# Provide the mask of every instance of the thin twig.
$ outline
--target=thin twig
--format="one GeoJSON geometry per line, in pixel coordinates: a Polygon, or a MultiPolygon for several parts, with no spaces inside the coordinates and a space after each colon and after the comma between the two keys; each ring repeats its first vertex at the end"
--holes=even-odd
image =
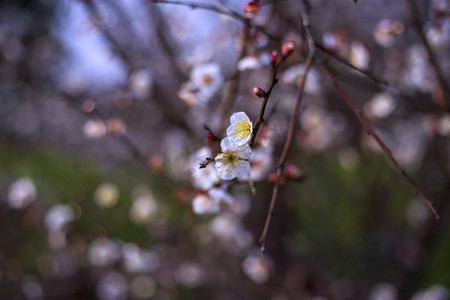
{"type": "Polygon", "coordinates": [[[347,96],[343,90],[338,84],[333,76],[324,65],[320,65],[322,70],[338,92],[357,117],[360,122],[368,135],[372,136],[372,137],[395,167],[400,174],[406,179],[415,193],[420,195],[424,200],[427,204],[435,216],[436,220],[439,220],[440,218],[432,202],[421,190],[416,184],[413,180],[404,170],[398,162],[394,157],[389,149],[374,131],[367,122],[362,114],[351,99],[347,96]]]}
{"type": "Polygon", "coordinates": [[[389,85],[388,84],[385,80],[377,78],[377,77],[368,70],[364,70],[355,66],[337,54],[335,52],[331,51],[316,41],[315,42],[315,46],[323,52],[332,57],[343,64],[360,73],[364,75],[376,83],[387,87],[389,85]]]}
{"type": "Polygon", "coordinates": [[[199,3],[192,2],[186,1],[181,1],[169,0],[171,1],[163,0],[152,0],[153,3],[169,4],[186,6],[191,8],[194,9],[198,9],[196,8],[208,10],[229,16],[242,21],[246,19],[246,17],[228,9],[227,10],[215,5],[199,3]]]}
{"type": "Polygon", "coordinates": [[[265,245],[266,239],[273,215],[275,211],[275,207],[281,178],[283,176],[284,168],[289,150],[292,142],[295,130],[295,126],[297,122],[297,116],[303,95],[304,89],[305,84],[308,72],[313,62],[314,56],[310,53],[305,64],[305,69],[299,84],[295,105],[292,112],[290,120],[288,132],[285,144],[277,166],[275,183],[270,204],[264,227],[263,231],[259,240],[261,248],[261,252],[264,253],[265,251],[265,245]]]}
{"type": "MultiPolygon", "coordinates": [[[[167,4],[180,5],[189,7],[193,9],[203,9],[215,12],[229,16],[237,20],[242,21],[248,20],[245,16],[229,8],[224,9],[219,6],[208,4],[198,3],[186,1],[182,1],[154,0],[150,0],[154,3],[158,4],[167,4]]],[[[249,22],[249,26],[266,35],[270,40],[277,41],[281,40],[281,37],[273,35],[266,30],[263,26],[256,24],[252,22],[249,22]]]]}
{"type": "Polygon", "coordinates": [[[276,74],[277,76],[277,68],[272,68],[271,77],[267,88],[265,92],[258,119],[254,127],[251,138],[249,144],[250,147],[253,147],[256,140],[257,135],[258,131],[264,120],[264,115],[267,103],[271,93],[277,81],[276,74]]]}

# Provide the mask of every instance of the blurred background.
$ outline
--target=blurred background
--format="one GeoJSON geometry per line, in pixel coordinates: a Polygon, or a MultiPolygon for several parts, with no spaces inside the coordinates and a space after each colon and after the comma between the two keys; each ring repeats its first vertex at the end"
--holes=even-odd
{"type": "Polygon", "coordinates": [[[437,222],[427,206],[365,132],[355,116],[315,64],[308,74],[305,93],[267,244],[267,254],[260,253],[258,244],[273,188],[273,176],[285,139],[289,120],[304,67],[307,43],[300,22],[300,1],[261,1],[260,11],[249,10],[246,0],[182,1],[170,4],[147,0],[41,0],[0,1],[0,299],[300,299],[449,300],[450,274],[450,100],[449,96],[450,50],[450,4],[448,0],[415,1],[311,1],[311,25],[318,43],[320,57],[417,185],[432,199],[443,221],[437,222]],[[255,85],[265,89],[270,79],[270,53],[286,42],[293,43],[295,51],[279,68],[278,83],[271,94],[258,144],[251,159],[255,197],[246,181],[219,182],[212,164],[199,171],[198,164],[218,153],[219,147],[213,136],[224,137],[231,113],[244,110],[255,125],[262,100],[251,93],[255,85]],[[211,199],[219,199],[219,206],[212,205],[211,199]]]}

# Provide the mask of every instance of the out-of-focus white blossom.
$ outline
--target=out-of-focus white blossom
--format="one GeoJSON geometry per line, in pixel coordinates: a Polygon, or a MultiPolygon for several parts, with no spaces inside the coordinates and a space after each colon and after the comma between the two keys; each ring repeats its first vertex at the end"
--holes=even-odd
{"type": "Polygon", "coordinates": [[[132,280],[130,284],[130,292],[133,298],[138,299],[147,299],[151,297],[155,294],[156,290],[156,282],[154,278],[148,275],[140,275],[132,279],[132,280]]]}
{"type": "Polygon", "coordinates": [[[146,223],[152,220],[156,216],[158,209],[158,205],[152,194],[147,193],[140,196],[135,199],[129,211],[129,216],[131,220],[137,223],[146,223]]]}
{"type": "Polygon", "coordinates": [[[228,138],[224,138],[221,142],[221,148],[222,152],[216,156],[215,160],[216,162],[215,164],[217,171],[218,176],[223,179],[228,180],[235,178],[245,178],[249,174],[250,170],[250,164],[248,160],[251,154],[251,150],[248,144],[244,144],[240,146],[235,146],[228,138]]]}
{"type": "Polygon", "coordinates": [[[255,70],[261,68],[262,66],[260,62],[258,57],[253,55],[251,55],[243,58],[239,61],[237,67],[239,71],[251,70],[255,70]]]}
{"type": "Polygon", "coordinates": [[[370,118],[376,119],[376,118],[380,119],[385,118],[391,114],[394,110],[396,106],[396,102],[390,94],[386,93],[378,93],[371,98],[371,100],[364,105],[364,113],[370,118]]]}
{"type": "Polygon", "coordinates": [[[325,48],[326,48],[342,56],[347,56],[348,50],[348,34],[346,31],[342,30],[337,30],[333,32],[325,32],[322,37],[322,42],[325,48]]]}
{"type": "Polygon", "coordinates": [[[312,130],[318,128],[318,127],[323,125],[324,120],[325,116],[325,112],[320,108],[316,106],[310,106],[301,113],[300,117],[300,121],[303,130],[312,130]]]}
{"type": "Polygon", "coordinates": [[[199,264],[195,262],[191,261],[185,261],[177,267],[174,273],[176,280],[182,285],[189,288],[193,288],[197,287],[203,283],[205,276],[205,272],[199,264]]]}
{"type": "Polygon", "coordinates": [[[119,273],[115,272],[111,272],[104,276],[98,284],[96,288],[96,296],[101,300],[123,300],[127,299],[128,287],[128,283],[125,277],[119,273]]]}
{"type": "Polygon", "coordinates": [[[44,299],[44,292],[43,287],[41,283],[37,277],[33,276],[27,276],[23,278],[21,285],[22,291],[27,300],[39,300],[44,299]]]}
{"type": "Polygon", "coordinates": [[[242,225],[239,219],[233,215],[226,213],[217,216],[212,220],[210,224],[210,228],[214,235],[222,239],[228,240],[232,240],[236,236],[243,230],[242,225]]]}
{"type": "Polygon", "coordinates": [[[300,120],[305,129],[304,133],[301,137],[301,145],[306,149],[313,151],[322,151],[333,145],[341,143],[349,137],[347,128],[348,124],[346,118],[339,112],[326,112],[320,108],[316,107],[311,107],[305,111],[300,120]]]}
{"type": "Polygon", "coordinates": [[[96,119],[91,119],[93,120],[88,120],[84,123],[83,128],[83,132],[86,137],[91,139],[95,139],[100,138],[106,135],[107,131],[106,127],[103,121],[96,119]]]}
{"type": "Polygon", "coordinates": [[[153,86],[153,77],[151,73],[147,70],[145,69],[135,70],[129,77],[129,82],[130,88],[136,98],[143,98],[147,97],[151,94],[153,86]]]}
{"type": "Polygon", "coordinates": [[[450,114],[445,114],[439,119],[437,127],[437,132],[441,135],[446,136],[450,136],[450,114]]]}
{"type": "Polygon", "coordinates": [[[95,202],[99,207],[104,208],[108,208],[114,206],[117,202],[119,198],[119,190],[117,186],[115,184],[107,182],[103,183],[97,187],[94,193],[94,198],[95,202]]]}
{"type": "Polygon", "coordinates": [[[267,282],[270,277],[270,260],[266,256],[255,254],[257,255],[250,255],[246,257],[242,263],[242,269],[247,276],[255,283],[260,284],[267,282]]]}
{"type": "Polygon", "coordinates": [[[370,57],[370,55],[368,49],[360,42],[352,42],[350,46],[349,58],[349,62],[355,66],[361,69],[367,69],[369,65],[370,57]]]}
{"type": "Polygon", "coordinates": [[[49,232],[48,237],[48,241],[50,248],[54,250],[58,250],[64,248],[66,245],[66,233],[62,231],[55,231],[53,232],[49,232]]]}
{"type": "Polygon", "coordinates": [[[373,34],[375,40],[377,44],[383,47],[389,47],[393,45],[395,41],[395,35],[403,34],[404,28],[404,24],[399,21],[393,21],[386,19],[381,19],[376,25],[374,29],[373,34]]]}
{"type": "Polygon", "coordinates": [[[428,41],[431,46],[434,50],[441,50],[450,47],[450,20],[447,18],[442,22],[429,27],[426,31],[425,34],[428,41]]]}
{"type": "Polygon", "coordinates": [[[445,15],[448,11],[450,8],[450,3],[446,0],[431,0],[430,3],[430,7],[435,14],[440,15],[445,15]]]}
{"type": "Polygon", "coordinates": [[[200,163],[205,162],[206,158],[212,158],[212,153],[210,147],[205,146],[195,151],[191,156],[191,171],[192,169],[191,177],[193,186],[198,189],[203,190],[208,190],[212,188],[219,180],[217,173],[214,166],[212,164],[208,164],[205,168],[199,169],[200,163]]]}
{"type": "Polygon", "coordinates": [[[203,193],[197,193],[192,202],[192,205],[194,213],[201,215],[206,214],[213,214],[219,212],[220,208],[217,202],[206,192],[201,192],[203,193]]]}
{"type": "Polygon", "coordinates": [[[226,131],[229,142],[234,146],[240,146],[246,143],[250,140],[253,130],[253,126],[251,121],[245,112],[237,112],[232,114],[230,118],[230,125],[226,131]]]}
{"type": "Polygon", "coordinates": [[[249,161],[251,166],[250,175],[250,179],[254,181],[262,180],[267,177],[273,166],[273,149],[271,148],[265,149],[261,147],[257,147],[252,151],[252,155],[249,161]]]}
{"type": "Polygon", "coordinates": [[[432,92],[436,84],[436,77],[432,67],[431,66],[428,61],[428,56],[426,51],[424,47],[420,45],[413,45],[407,49],[406,57],[407,65],[406,81],[411,85],[421,91],[425,93],[432,92]]]}
{"type": "Polygon", "coordinates": [[[119,245],[115,242],[107,238],[101,237],[94,240],[91,244],[88,250],[87,255],[90,263],[94,266],[110,266],[119,259],[120,255],[120,249],[119,245]]]}
{"type": "Polygon", "coordinates": [[[114,134],[121,135],[125,134],[127,130],[127,126],[126,125],[121,118],[113,117],[106,120],[106,128],[108,133],[112,133],[114,134]]]}
{"type": "Polygon", "coordinates": [[[159,267],[160,263],[159,256],[155,253],[151,251],[145,251],[133,243],[129,243],[122,246],[122,252],[123,266],[126,271],[130,273],[138,273],[151,272],[155,270],[159,267]]]}
{"type": "Polygon", "coordinates": [[[377,284],[370,292],[369,300],[397,300],[397,290],[394,285],[393,285],[389,283],[383,283],[385,282],[377,284]]]}
{"type": "Polygon", "coordinates": [[[228,205],[233,202],[232,196],[224,190],[220,188],[214,188],[206,192],[198,193],[194,198],[192,203],[193,207],[193,211],[197,214],[212,214],[216,213],[220,211],[221,207],[228,205]]]}
{"type": "Polygon", "coordinates": [[[418,293],[414,294],[411,300],[448,300],[449,298],[449,292],[447,288],[441,285],[437,284],[432,286],[428,289],[424,291],[416,292],[418,293]]]}
{"type": "Polygon", "coordinates": [[[431,212],[429,208],[424,202],[422,199],[418,199],[416,198],[411,201],[407,208],[406,214],[406,218],[409,225],[413,228],[418,228],[422,227],[431,216],[431,212]]]}
{"type": "Polygon", "coordinates": [[[9,186],[8,198],[7,200],[10,207],[18,209],[23,208],[29,205],[36,198],[37,194],[35,186],[33,182],[30,178],[20,178],[11,184],[10,188],[9,186]]]}
{"type": "Polygon", "coordinates": [[[66,224],[73,220],[74,217],[73,212],[70,206],[65,204],[58,204],[51,207],[47,212],[45,216],[44,222],[46,227],[49,232],[54,232],[62,230],[66,224]]]}
{"type": "MultiPolygon", "coordinates": [[[[280,80],[283,85],[293,86],[297,87],[303,75],[305,66],[304,64],[299,64],[292,66],[285,70],[281,76],[280,80]]],[[[315,95],[319,94],[321,89],[320,78],[319,74],[315,68],[311,68],[308,73],[305,85],[305,92],[309,94],[315,95]]]]}
{"type": "Polygon", "coordinates": [[[190,81],[184,84],[178,93],[178,96],[189,105],[199,105],[203,106],[207,104],[212,97],[217,93],[224,81],[221,71],[220,65],[217,63],[208,63],[194,66],[190,74],[190,81]]]}
{"type": "Polygon", "coordinates": [[[351,170],[355,169],[358,165],[360,161],[360,156],[358,152],[358,151],[353,148],[345,148],[338,153],[338,158],[340,163],[343,168],[347,170],[351,170]]]}

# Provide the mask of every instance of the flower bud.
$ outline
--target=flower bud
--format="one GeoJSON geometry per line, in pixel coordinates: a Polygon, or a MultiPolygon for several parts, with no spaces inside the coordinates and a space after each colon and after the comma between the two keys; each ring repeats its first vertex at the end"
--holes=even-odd
{"type": "Polygon", "coordinates": [[[286,178],[291,179],[297,180],[301,180],[305,178],[305,175],[299,168],[292,164],[288,162],[287,162],[284,169],[284,173],[286,177],[286,178]]]}
{"type": "Polygon", "coordinates": [[[251,19],[253,18],[260,13],[261,9],[259,2],[255,1],[250,1],[252,2],[248,2],[247,4],[244,8],[244,12],[247,18],[251,19]]]}
{"type": "Polygon", "coordinates": [[[254,95],[256,95],[256,96],[261,98],[265,97],[266,93],[262,88],[258,87],[254,87],[253,90],[254,95]]]}
{"type": "Polygon", "coordinates": [[[295,46],[294,43],[289,41],[282,44],[281,51],[283,59],[284,58],[286,58],[291,55],[294,51],[295,46]]]}
{"type": "Polygon", "coordinates": [[[271,54],[270,57],[270,61],[271,65],[273,68],[277,68],[279,65],[281,61],[281,57],[279,55],[278,51],[274,50],[271,54]]]}

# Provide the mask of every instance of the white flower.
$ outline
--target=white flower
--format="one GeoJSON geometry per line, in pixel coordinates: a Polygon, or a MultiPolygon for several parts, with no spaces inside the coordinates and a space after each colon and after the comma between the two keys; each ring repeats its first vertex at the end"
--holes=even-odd
{"type": "Polygon", "coordinates": [[[74,216],[73,211],[71,207],[65,204],[58,204],[51,207],[46,214],[44,221],[46,227],[48,231],[52,232],[56,232],[62,230],[66,224],[73,220],[74,216]]]}
{"type": "Polygon", "coordinates": [[[190,81],[183,83],[183,84],[178,92],[178,97],[189,105],[191,106],[196,105],[205,106],[209,101],[218,91],[224,81],[219,64],[215,63],[208,63],[194,66],[190,74],[190,81]]]}
{"type": "Polygon", "coordinates": [[[213,198],[207,193],[198,193],[194,198],[192,202],[193,212],[199,215],[208,214],[213,214],[218,212],[220,207],[219,206],[217,202],[215,202],[213,198]]]}
{"type": "Polygon", "coordinates": [[[193,186],[197,189],[202,190],[208,190],[212,188],[219,180],[219,179],[213,165],[209,164],[204,168],[199,168],[200,164],[204,162],[206,158],[212,157],[212,153],[209,147],[206,146],[199,149],[191,155],[190,159],[191,161],[191,171],[192,169],[191,177],[193,186]]]}
{"type": "Polygon", "coordinates": [[[219,212],[220,208],[225,205],[232,203],[232,199],[231,195],[224,190],[220,188],[213,188],[207,193],[198,193],[194,198],[192,204],[194,213],[201,215],[204,214],[213,214],[219,212]]]}
{"type": "Polygon", "coordinates": [[[150,193],[146,195],[142,195],[136,198],[133,203],[129,211],[129,216],[131,220],[137,223],[147,223],[155,217],[157,213],[158,209],[158,205],[154,198],[150,193]]]}
{"type": "Polygon", "coordinates": [[[218,176],[223,179],[228,180],[232,179],[236,177],[243,178],[249,174],[250,168],[250,163],[246,160],[250,158],[251,150],[248,144],[244,144],[240,146],[233,145],[229,139],[230,138],[224,138],[221,142],[221,146],[222,152],[216,156],[215,160],[216,162],[215,166],[216,166],[218,176]]]}
{"type": "Polygon", "coordinates": [[[246,257],[242,264],[242,269],[247,276],[254,282],[258,284],[261,284],[267,281],[270,277],[270,261],[267,257],[259,255],[251,255],[246,257]]]}
{"type": "Polygon", "coordinates": [[[352,42],[351,46],[350,47],[349,57],[350,63],[351,63],[355,66],[362,69],[367,69],[368,65],[369,65],[370,55],[366,47],[360,42],[352,42]]]}
{"type": "Polygon", "coordinates": [[[208,64],[197,65],[192,69],[190,79],[194,86],[199,89],[200,102],[204,103],[208,101],[220,88],[224,80],[221,74],[221,69],[219,63],[206,63],[208,64]]]}
{"type": "Polygon", "coordinates": [[[246,113],[242,112],[237,112],[230,117],[230,121],[231,125],[227,129],[227,136],[232,144],[238,146],[242,145],[249,141],[251,137],[253,130],[252,123],[246,113]]]}
{"type": "MultiPolygon", "coordinates": [[[[292,66],[285,70],[281,76],[280,80],[283,85],[289,86],[293,86],[297,87],[303,75],[305,66],[304,64],[299,64],[292,66]]],[[[312,95],[317,95],[321,92],[322,88],[320,81],[320,77],[319,73],[315,68],[311,68],[306,79],[305,88],[305,92],[312,95]]]]}
{"type": "Polygon", "coordinates": [[[261,64],[258,58],[258,57],[251,55],[252,56],[247,56],[241,59],[238,63],[237,67],[239,71],[252,70],[258,69],[261,68],[261,64]]]}
{"type": "Polygon", "coordinates": [[[114,206],[118,202],[119,196],[119,190],[117,186],[115,184],[107,182],[105,182],[98,186],[94,193],[94,199],[97,205],[102,208],[108,208],[114,206]]]}
{"type": "Polygon", "coordinates": [[[87,254],[89,262],[94,266],[109,266],[113,264],[120,256],[120,249],[118,244],[112,240],[104,237],[99,237],[92,242],[88,250],[87,254]]]}
{"type": "Polygon", "coordinates": [[[34,201],[37,195],[36,188],[32,180],[28,178],[20,178],[11,185],[9,189],[8,198],[8,203],[10,207],[18,209],[23,208],[30,204],[33,200],[34,201]]]}
{"type": "Polygon", "coordinates": [[[378,118],[380,119],[385,118],[393,112],[396,107],[396,102],[394,98],[390,94],[386,93],[379,93],[373,96],[371,100],[364,105],[364,111],[366,115],[370,118],[378,118]]]}
{"type": "Polygon", "coordinates": [[[273,152],[272,148],[265,149],[261,147],[257,147],[252,153],[252,156],[250,162],[251,164],[250,179],[254,181],[260,180],[266,178],[273,164],[272,153],[273,152]]]}

